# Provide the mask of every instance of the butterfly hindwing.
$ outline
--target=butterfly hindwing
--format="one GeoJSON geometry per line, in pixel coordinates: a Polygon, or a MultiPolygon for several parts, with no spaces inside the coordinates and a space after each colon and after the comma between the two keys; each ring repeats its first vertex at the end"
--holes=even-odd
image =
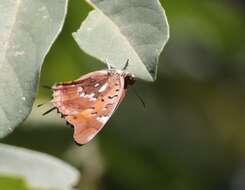
{"type": "Polygon", "coordinates": [[[79,144],[86,144],[100,131],[111,116],[125,95],[124,82],[125,84],[124,78],[121,74],[115,71],[107,70],[100,71],[96,71],[83,76],[79,79],[75,81],[57,84],[53,86],[54,93],[53,94],[53,103],[64,116],[67,121],[74,126],[74,137],[75,141],[79,144]]]}

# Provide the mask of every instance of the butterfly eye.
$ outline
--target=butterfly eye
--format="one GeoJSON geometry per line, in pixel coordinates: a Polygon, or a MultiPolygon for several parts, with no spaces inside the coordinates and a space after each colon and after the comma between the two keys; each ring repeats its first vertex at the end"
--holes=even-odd
{"type": "Polygon", "coordinates": [[[127,76],[126,74],[125,81],[125,88],[124,86],[125,90],[128,86],[129,85],[133,85],[135,83],[135,79],[132,75],[128,74],[127,76]]]}

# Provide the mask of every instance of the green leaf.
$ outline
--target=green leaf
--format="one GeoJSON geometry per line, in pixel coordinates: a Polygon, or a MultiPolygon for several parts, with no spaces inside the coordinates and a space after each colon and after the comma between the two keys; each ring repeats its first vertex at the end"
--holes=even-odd
{"type": "Polygon", "coordinates": [[[15,176],[24,178],[29,187],[43,189],[60,189],[65,190],[72,189],[73,186],[77,184],[80,177],[79,172],[74,168],[62,161],[43,153],[41,153],[22,148],[1,144],[0,145],[0,153],[1,157],[0,162],[0,174],[7,176],[15,176]]]}
{"type": "Polygon", "coordinates": [[[103,62],[107,62],[114,67],[121,70],[124,66],[127,59],[129,59],[129,65],[127,70],[135,75],[135,76],[144,80],[153,81],[156,79],[158,59],[169,37],[169,29],[167,19],[164,11],[159,1],[160,0],[124,0],[120,1],[110,0],[87,0],[94,8],[82,24],[79,30],[75,33],[73,35],[80,47],[82,49],[87,53],[95,57],[103,62]]]}
{"type": "Polygon", "coordinates": [[[0,137],[3,137],[10,132],[21,122],[26,118],[30,111],[36,93],[40,70],[42,64],[49,49],[59,33],[63,25],[66,13],[67,0],[14,0],[0,0],[0,74],[0,137]]]}
{"type": "Polygon", "coordinates": [[[5,190],[28,190],[28,189],[26,185],[24,179],[15,177],[4,176],[0,176],[0,189],[5,190]]]}

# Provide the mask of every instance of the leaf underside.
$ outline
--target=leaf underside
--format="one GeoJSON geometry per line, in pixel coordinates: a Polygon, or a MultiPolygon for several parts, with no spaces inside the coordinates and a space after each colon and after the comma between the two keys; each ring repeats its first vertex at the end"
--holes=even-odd
{"type": "Polygon", "coordinates": [[[127,70],[132,73],[138,78],[149,81],[153,81],[156,80],[158,59],[169,37],[169,29],[167,19],[164,11],[159,1],[160,0],[125,0],[121,1],[107,0],[87,0],[94,8],[82,24],[79,30],[75,33],[73,35],[80,47],[83,50],[90,55],[95,57],[104,63],[108,63],[112,66],[118,69],[122,69],[124,66],[127,59],[129,59],[129,65],[127,70]]]}

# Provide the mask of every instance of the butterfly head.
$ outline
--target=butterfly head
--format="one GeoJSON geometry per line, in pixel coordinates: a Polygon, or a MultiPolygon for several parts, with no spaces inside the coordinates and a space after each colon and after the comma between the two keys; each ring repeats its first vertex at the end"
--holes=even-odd
{"type": "Polygon", "coordinates": [[[124,79],[125,81],[125,88],[124,86],[125,90],[128,86],[129,85],[133,85],[135,82],[136,81],[134,75],[133,75],[129,73],[125,73],[124,79]]]}

